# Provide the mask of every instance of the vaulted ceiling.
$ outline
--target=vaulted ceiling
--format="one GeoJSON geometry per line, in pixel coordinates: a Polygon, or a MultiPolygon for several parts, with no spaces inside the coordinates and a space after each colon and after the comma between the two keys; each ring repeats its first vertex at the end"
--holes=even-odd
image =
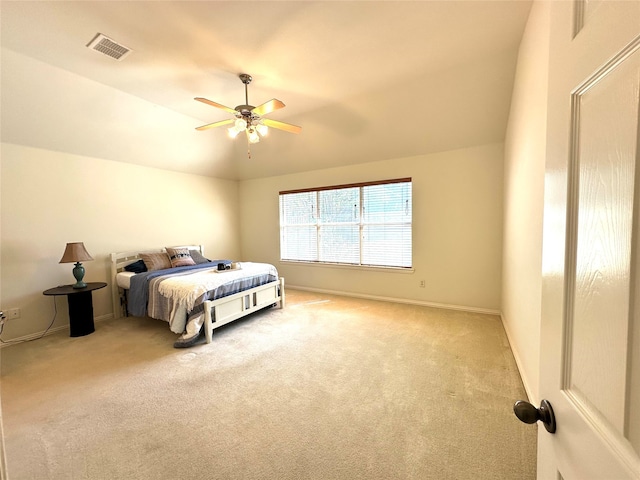
{"type": "Polygon", "coordinates": [[[422,154],[502,141],[505,134],[518,49],[530,7],[529,0],[355,1],[2,1],[0,5],[1,61],[1,140],[5,142],[221,178],[248,179],[422,154]],[[201,96],[231,107],[244,103],[244,87],[236,75],[245,71],[253,76],[248,99],[254,106],[276,97],[288,105],[268,117],[303,127],[299,136],[273,129],[259,144],[252,145],[249,159],[246,138],[229,139],[225,127],[198,132],[196,126],[230,118],[228,113],[193,100],[201,96]],[[85,47],[98,32],[132,49],[132,53],[119,62],[85,47]]]}

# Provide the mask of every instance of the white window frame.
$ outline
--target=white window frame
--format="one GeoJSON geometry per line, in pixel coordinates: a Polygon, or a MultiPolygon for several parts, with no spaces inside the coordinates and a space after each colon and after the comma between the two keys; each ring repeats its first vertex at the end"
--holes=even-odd
{"type": "MultiPolygon", "coordinates": [[[[413,271],[412,238],[410,244],[410,265],[374,264],[363,263],[363,231],[367,226],[376,225],[391,225],[409,227],[411,238],[413,234],[413,224],[412,205],[409,209],[410,213],[408,221],[398,222],[369,222],[365,221],[363,196],[365,188],[370,186],[401,183],[408,183],[412,185],[412,178],[400,178],[396,179],[321,187],[284,191],[279,192],[280,234],[280,261],[296,263],[365,268],[398,269],[404,271],[413,271]],[[320,213],[320,192],[329,190],[352,189],[359,188],[359,210],[358,221],[352,223],[359,226],[359,242],[358,246],[359,256],[358,262],[320,260],[322,227],[340,226],[349,225],[348,222],[337,223],[323,222],[320,213]],[[287,227],[314,227],[316,244],[315,259],[289,258],[284,258],[285,232],[287,227]],[[315,193],[315,220],[307,223],[284,224],[283,205],[283,197],[290,194],[297,194],[300,193],[315,193]]],[[[410,200],[412,204],[413,196],[412,190],[410,200]]]]}

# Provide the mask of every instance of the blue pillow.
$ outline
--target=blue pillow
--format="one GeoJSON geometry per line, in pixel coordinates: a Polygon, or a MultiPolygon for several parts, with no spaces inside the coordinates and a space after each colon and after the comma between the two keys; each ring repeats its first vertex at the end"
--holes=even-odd
{"type": "Polygon", "coordinates": [[[147,268],[143,260],[141,259],[124,267],[125,270],[131,272],[135,273],[139,273],[146,272],[147,268]]]}

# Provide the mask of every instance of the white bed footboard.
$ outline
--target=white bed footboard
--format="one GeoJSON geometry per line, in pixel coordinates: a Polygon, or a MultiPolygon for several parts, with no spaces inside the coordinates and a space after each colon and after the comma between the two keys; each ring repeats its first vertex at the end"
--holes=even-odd
{"type": "Polygon", "coordinates": [[[266,284],[243,291],[232,295],[213,300],[208,300],[204,302],[205,323],[204,323],[206,342],[210,344],[212,340],[213,330],[242,317],[275,303],[279,303],[280,308],[285,308],[285,299],[284,278],[280,276],[280,279],[266,284]]]}

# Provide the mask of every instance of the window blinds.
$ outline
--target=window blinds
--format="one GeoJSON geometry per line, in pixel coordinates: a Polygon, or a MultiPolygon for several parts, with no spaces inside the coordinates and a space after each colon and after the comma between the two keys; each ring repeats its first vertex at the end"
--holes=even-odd
{"type": "Polygon", "coordinates": [[[412,179],[398,179],[385,181],[283,192],[280,192],[280,212],[281,260],[287,260],[373,266],[412,267],[412,179]]]}

